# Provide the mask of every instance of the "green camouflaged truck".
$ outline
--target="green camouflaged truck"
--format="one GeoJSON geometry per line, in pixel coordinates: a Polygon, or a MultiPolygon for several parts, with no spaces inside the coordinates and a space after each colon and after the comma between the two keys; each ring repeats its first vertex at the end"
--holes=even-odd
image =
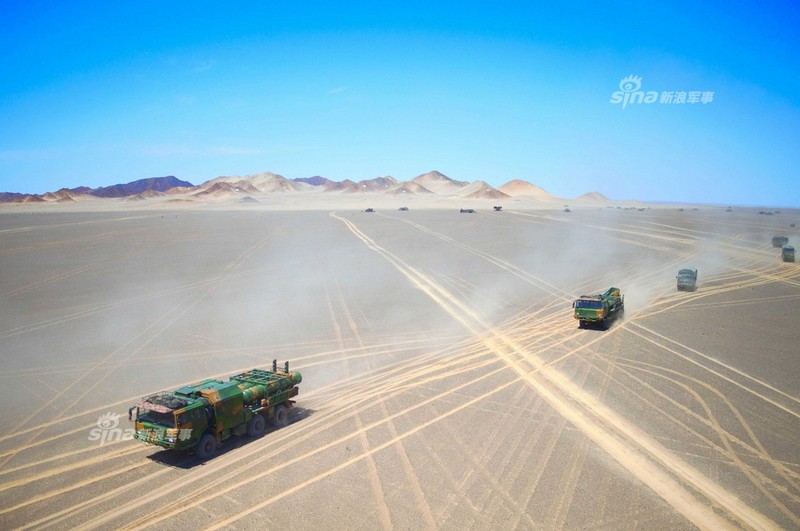
{"type": "Polygon", "coordinates": [[[679,270],[677,277],[677,291],[695,291],[697,288],[697,269],[692,269],[687,268],[679,270]]]}
{"type": "Polygon", "coordinates": [[[288,361],[281,371],[274,360],[272,370],[255,369],[230,377],[227,383],[217,379],[209,379],[169,392],[161,392],[144,398],[129,409],[129,420],[135,423],[134,437],[143,442],[169,449],[193,452],[202,460],[210,458],[222,442],[234,435],[260,436],[265,432],[267,420],[275,427],[284,427],[288,422],[288,410],[294,403],[291,399],[298,394],[297,384],[302,380],[301,373],[294,371],[290,372],[288,361]]]}
{"type": "Polygon", "coordinates": [[[624,312],[624,297],[618,288],[612,287],[604,293],[596,295],[583,295],[573,302],[574,314],[574,318],[579,321],[579,327],[584,328],[590,326],[600,326],[603,330],[607,330],[612,320],[622,316],[624,312]]]}

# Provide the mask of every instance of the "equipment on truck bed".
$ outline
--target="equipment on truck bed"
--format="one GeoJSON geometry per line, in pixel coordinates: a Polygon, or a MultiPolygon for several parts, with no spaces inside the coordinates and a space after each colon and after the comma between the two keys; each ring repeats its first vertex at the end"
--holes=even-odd
{"type": "Polygon", "coordinates": [[[277,429],[288,424],[288,409],[295,403],[290,399],[298,394],[297,385],[303,378],[299,372],[289,370],[289,362],[285,363],[283,370],[279,370],[275,359],[271,370],[254,369],[230,377],[227,383],[217,379],[209,379],[169,392],[161,392],[144,398],[129,409],[129,420],[135,422],[135,438],[146,443],[176,450],[192,451],[201,459],[205,460],[212,456],[221,443],[233,435],[248,435],[256,437],[264,433],[268,419],[277,429]]]}

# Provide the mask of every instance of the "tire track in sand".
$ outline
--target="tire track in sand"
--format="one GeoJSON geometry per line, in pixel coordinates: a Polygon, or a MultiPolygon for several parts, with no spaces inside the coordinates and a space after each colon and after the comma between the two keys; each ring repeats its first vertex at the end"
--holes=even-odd
{"type": "MultiPolygon", "coordinates": [[[[398,439],[395,449],[417,504],[425,522],[430,527],[435,527],[435,521],[430,507],[427,502],[419,480],[404,447],[402,439],[400,439],[395,423],[390,420],[386,424],[392,438],[398,439]]],[[[337,287],[340,303],[347,323],[360,348],[366,348],[357,324],[353,318],[349,308],[346,303],[337,281],[337,287]]],[[[389,413],[384,398],[380,396],[378,404],[384,417],[388,417],[389,413]]],[[[374,368],[371,359],[367,358],[367,364],[369,368],[374,368]]]]}
{"type": "MultiPolygon", "coordinates": [[[[393,528],[390,511],[385,499],[384,493],[375,461],[369,452],[370,446],[368,435],[364,427],[360,412],[356,412],[353,417],[359,437],[359,442],[364,453],[370,456],[364,460],[368,473],[368,478],[382,528],[386,530],[393,528]]],[[[329,291],[326,283],[325,288],[326,299],[331,321],[339,347],[341,355],[345,356],[347,351],[341,327],[338,322],[329,291]]],[[[351,378],[349,364],[344,363],[347,376],[351,378]]]]}

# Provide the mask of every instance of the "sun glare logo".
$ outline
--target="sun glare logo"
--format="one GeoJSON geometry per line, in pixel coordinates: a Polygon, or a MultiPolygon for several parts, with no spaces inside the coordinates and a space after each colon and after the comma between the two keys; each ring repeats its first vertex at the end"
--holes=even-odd
{"type": "Polygon", "coordinates": [[[620,90],[613,92],[609,102],[613,104],[621,104],[623,111],[628,105],[637,104],[651,104],[657,102],[663,104],[681,104],[688,103],[692,104],[699,103],[706,104],[712,102],[715,93],[711,91],[663,91],[659,93],[658,91],[646,91],[640,90],[642,85],[642,78],[639,76],[630,75],[621,79],[619,83],[620,90]]]}

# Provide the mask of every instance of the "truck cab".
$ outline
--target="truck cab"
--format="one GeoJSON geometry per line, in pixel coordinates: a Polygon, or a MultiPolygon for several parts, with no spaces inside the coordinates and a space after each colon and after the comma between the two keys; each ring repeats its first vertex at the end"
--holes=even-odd
{"type": "Polygon", "coordinates": [[[187,450],[192,448],[196,442],[196,437],[208,428],[210,415],[208,401],[181,396],[176,393],[159,393],[145,398],[129,409],[129,419],[135,422],[134,437],[142,442],[176,450],[187,450]]]}
{"type": "Polygon", "coordinates": [[[782,247],[782,258],[783,262],[795,262],[795,251],[794,246],[786,245],[782,247]]]}

